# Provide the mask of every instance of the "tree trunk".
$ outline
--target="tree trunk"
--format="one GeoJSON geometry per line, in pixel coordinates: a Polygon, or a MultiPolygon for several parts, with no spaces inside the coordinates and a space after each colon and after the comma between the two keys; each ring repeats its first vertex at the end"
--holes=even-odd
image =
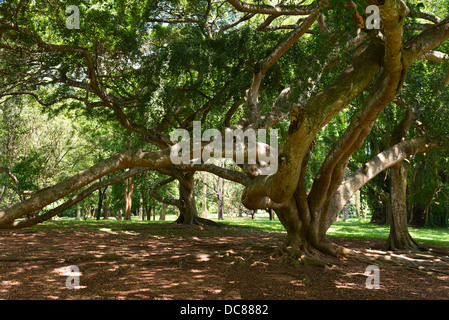
{"type": "Polygon", "coordinates": [[[198,216],[198,212],[196,207],[196,203],[194,190],[195,182],[193,178],[195,172],[193,171],[191,172],[185,172],[182,177],[178,177],[179,185],[179,191],[180,197],[179,201],[175,201],[176,205],[179,209],[180,214],[175,223],[191,225],[200,225],[205,224],[215,226],[219,226],[216,222],[206,219],[202,218],[198,216]]]}
{"type": "Polygon", "coordinates": [[[130,178],[125,181],[125,215],[124,220],[131,220],[132,200],[133,191],[133,187],[132,178],[130,178]]]}
{"type": "MultiPolygon", "coordinates": [[[[390,193],[391,205],[390,230],[390,234],[385,247],[388,250],[395,250],[414,249],[418,247],[418,244],[413,240],[408,231],[407,208],[407,177],[411,167],[408,158],[392,166],[390,170],[391,189],[390,193]]],[[[404,118],[394,129],[390,140],[390,147],[404,140],[414,118],[412,109],[406,107],[406,114],[404,118]]]]}
{"type": "Polygon", "coordinates": [[[355,203],[356,201],[356,207],[357,217],[361,217],[361,195],[360,190],[356,192],[355,203]]]}
{"type": "Polygon", "coordinates": [[[87,218],[91,218],[92,216],[92,207],[89,203],[88,207],[87,214],[85,218],[85,221],[87,218]]]}
{"type": "Polygon", "coordinates": [[[194,191],[194,178],[193,180],[194,172],[186,172],[181,180],[179,180],[179,189],[180,199],[181,203],[179,207],[180,214],[176,222],[183,224],[198,224],[198,214],[196,206],[195,196],[194,191]]]}
{"type": "Polygon", "coordinates": [[[218,203],[218,220],[224,220],[223,211],[223,179],[220,177],[218,177],[217,189],[218,203]]]}
{"type": "Polygon", "coordinates": [[[76,219],[77,220],[81,220],[81,213],[80,206],[81,205],[77,204],[76,219]]]}
{"type": "Polygon", "coordinates": [[[418,244],[413,240],[408,231],[407,214],[407,175],[410,169],[409,162],[404,161],[398,164],[397,164],[391,168],[391,216],[390,233],[385,248],[387,250],[397,250],[414,249],[418,247],[418,244]]]}
{"type": "Polygon", "coordinates": [[[284,252],[288,253],[291,257],[299,258],[303,255],[314,255],[320,252],[335,255],[335,252],[333,251],[331,246],[324,237],[324,236],[320,238],[319,229],[316,223],[318,220],[310,220],[311,215],[309,214],[308,210],[302,211],[294,198],[283,204],[281,208],[276,208],[275,211],[280,221],[287,231],[287,237],[282,249],[282,253],[284,252]]]}
{"type": "Polygon", "coordinates": [[[207,209],[207,187],[206,182],[207,184],[206,177],[206,172],[204,172],[203,175],[203,181],[202,200],[202,218],[207,219],[208,210],[207,209]]]}
{"type": "Polygon", "coordinates": [[[166,212],[167,204],[163,204],[161,209],[160,216],[159,220],[161,221],[165,221],[166,219],[166,212]]]}
{"type": "Polygon", "coordinates": [[[104,216],[104,218],[102,219],[107,220],[109,219],[109,203],[107,202],[105,202],[103,208],[104,206],[104,212],[103,210],[104,216]]]}
{"type": "Polygon", "coordinates": [[[141,221],[145,220],[144,219],[143,204],[143,199],[141,195],[140,194],[140,199],[139,214],[138,220],[141,221]]]}
{"type": "MultiPolygon", "coordinates": [[[[98,208],[96,212],[96,220],[100,220],[102,208],[103,206],[103,200],[105,189],[103,192],[101,188],[97,191],[99,192],[98,204],[98,208]]],[[[100,180],[101,182],[101,179],[100,180]]]]}
{"type": "Polygon", "coordinates": [[[151,221],[151,206],[146,206],[148,207],[145,207],[147,219],[149,221],[151,221]]]}

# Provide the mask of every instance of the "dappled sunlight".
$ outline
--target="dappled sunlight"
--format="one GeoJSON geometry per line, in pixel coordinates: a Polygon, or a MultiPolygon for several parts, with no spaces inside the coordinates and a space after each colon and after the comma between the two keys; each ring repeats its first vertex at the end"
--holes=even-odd
{"type": "MultiPolygon", "coordinates": [[[[0,265],[0,298],[15,299],[29,298],[46,299],[112,299],[121,300],[144,299],[154,300],[181,299],[320,299],[322,294],[352,298],[363,297],[371,299],[390,297],[388,292],[401,286],[401,282],[394,277],[405,277],[399,272],[392,274],[381,271],[381,290],[369,290],[365,288],[364,266],[353,267],[347,270],[342,267],[332,267],[324,270],[318,267],[297,267],[281,264],[270,256],[286,237],[283,233],[266,233],[256,228],[223,227],[211,233],[207,230],[181,228],[167,224],[140,224],[133,230],[130,224],[103,224],[92,230],[72,228],[53,230],[48,228],[39,232],[24,233],[13,231],[0,233],[0,256],[5,258],[0,265]],[[66,288],[67,277],[79,275],[81,288],[72,290],[66,288]],[[70,271],[73,264],[79,268],[79,274],[70,271]]],[[[443,286],[427,286],[423,289],[405,290],[408,297],[422,298],[424,293],[448,290],[447,280],[442,279],[443,286]]],[[[431,278],[418,278],[415,274],[415,279],[424,283],[431,278]]],[[[341,261],[350,266],[351,262],[342,258],[341,261]]],[[[356,227],[349,222],[346,228],[356,227]]],[[[336,225],[338,229],[346,225],[336,225]]],[[[371,255],[378,254],[373,249],[371,255]]]]}
{"type": "Polygon", "coordinates": [[[23,284],[19,281],[2,281],[0,284],[2,285],[0,286],[8,287],[20,285],[23,284]]]}
{"type": "Polygon", "coordinates": [[[335,283],[335,287],[339,289],[359,289],[359,287],[360,285],[353,283],[347,282],[343,282],[335,280],[334,283],[335,283]]]}

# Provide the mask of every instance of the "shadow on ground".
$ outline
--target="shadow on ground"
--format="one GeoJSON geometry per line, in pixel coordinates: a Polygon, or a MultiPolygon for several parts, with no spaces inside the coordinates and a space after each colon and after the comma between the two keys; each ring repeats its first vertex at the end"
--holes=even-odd
{"type": "MultiPolygon", "coordinates": [[[[366,263],[336,259],[336,268],[305,266],[298,268],[270,257],[273,250],[281,244],[286,234],[263,232],[255,229],[232,227],[210,228],[188,227],[166,224],[143,223],[139,224],[98,224],[94,226],[80,223],[61,227],[54,222],[44,227],[10,231],[0,231],[0,299],[125,299],[129,300],[146,299],[208,299],[271,299],[275,300],[306,299],[449,299],[449,279],[428,276],[418,272],[380,268],[380,289],[366,289],[366,263]],[[66,280],[71,275],[69,266],[77,266],[80,271],[80,289],[69,290],[66,286],[66,280]]],[[[335,238],[335,242],[353,248],[381,248],[382,241],[366,241],[335,238]]]]}

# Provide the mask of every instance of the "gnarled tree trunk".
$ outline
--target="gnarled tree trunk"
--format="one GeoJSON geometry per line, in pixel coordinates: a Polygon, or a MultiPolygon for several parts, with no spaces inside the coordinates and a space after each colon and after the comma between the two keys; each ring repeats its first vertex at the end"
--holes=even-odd
{"type": "Polygon", "coordinates": [[[179,185],[180,203],[179,207],[180,215],[176,221],[177,223],[188,224],[198,224],[198,214],[194,190],[195,182],[193,178],[195,172],[185,172],[184,177],[179,180],[179,185]]]}

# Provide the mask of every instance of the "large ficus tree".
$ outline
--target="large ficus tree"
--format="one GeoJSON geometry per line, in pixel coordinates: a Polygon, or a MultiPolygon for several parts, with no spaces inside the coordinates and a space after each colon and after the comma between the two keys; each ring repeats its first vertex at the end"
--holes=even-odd
{"type": "MultiPolygon", "coordinates": [[[[76,108],[116,121],[147,143],[148,148],[121,152],[49,188],[27,191],[25,200],[0,211],[0,225],[4,228],[24,227],[45,220],[80,201],[99,188],[122,181],[146,170],[156,170],[170,177],[153,188],[152,192],[157,198],[157,188],[175,180],[179,181],[180,199],[169,199],[159,196],[160,200],[179,206],[181,223],[202,223],[195,206],[193,175],[197,171],[207,171],[245,186],[241,201],[249,209],[273,209],[288,232],[284,250],[291,253],[336,253],[335,247],[326,240],[326,233],[338,214],[355,192],[379,173],[419,153],[443,146],[444,140],[437,137],[422,136],[409,139],[399,133],[390,146],[345,179],[351,155],[364,143],[380,113],[399,97],[411,66],[419,58],[443,64],[447,59],[445,43],[449,37],[449,21],[447,9],[436,1],[428,3],[433,12],[427,14],[423,4],[407,3],[401,0],[355,1],[213,1],[209,0],[131,1],[70,1],[64,4],[55,0],[41,1],[5,1],[0,4],[0,95],[4,102],[13,96],[30,95],[46,108],[76,108]],[[234,170],[209,163],[172,164],[170,154],[173,144],[169,134],[177,128],[192,130],[193,121],[202,121],[203,128],[255,130],[287,127],[279,145],[278,170],[270,175],[262,175],[259,164],[241,164],[234,170]],[[315,149],[321,147],[314,139],[337,114],[349,108],[355,108],[352,118],[325,157],[309,188],[305,181],[308,163],[315,149]],[[67,5],[77,5],[80,10],[80,30],[66,27],[67,5]],[[364,10],[374,4],[379,12],[380,24],[378,29],[368,28],[364,21],[371,15],[364,10]],[[23,216],[41,209],[69,195],[70,199],[31,220],[19,220],[23,216]],[[111,178],[95,181],[113,173],[118,173],[111,178]]],[[[441,86],[447,85],[449,76],[443,74],[428,75],[441,78],[441,86]]]]}

